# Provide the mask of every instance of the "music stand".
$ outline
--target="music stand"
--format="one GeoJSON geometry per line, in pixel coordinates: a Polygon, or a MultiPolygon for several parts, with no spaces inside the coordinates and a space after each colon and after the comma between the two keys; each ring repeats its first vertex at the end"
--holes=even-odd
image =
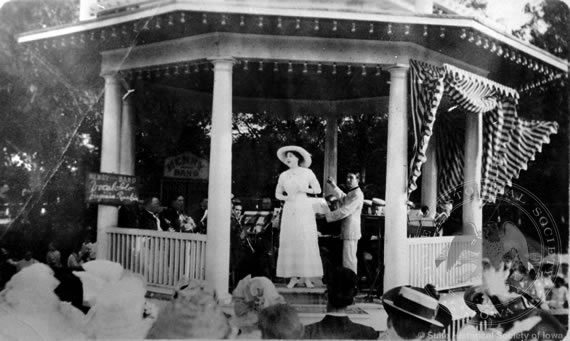
{"type": "Polygon", "coordinates": [[[248,233],[257,234],[265,231],[267,227],[271,224],[273,215],[273,211],[245,211],[243,214],[243,221],[242,225],[248,233]]]}

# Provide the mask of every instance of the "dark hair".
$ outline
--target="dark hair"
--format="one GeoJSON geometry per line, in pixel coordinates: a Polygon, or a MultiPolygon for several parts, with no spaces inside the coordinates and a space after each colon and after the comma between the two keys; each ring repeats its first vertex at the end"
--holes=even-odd
{"type": "Polygon", "coordinates": [[[146,197],[145,197],[143,201],[143,206],[146,206],[151,203],[154,198],[157,198],[158,200],[158,196],[154,195],[150,195],[146,197]]]}
{"type": "Polygon", "coordinates": [[[328,293],[328,305],[333,308],[337,309],[341,309],[353,304],[357,289],[357,276],[351,269],[340,267],[333,270],[330,281],[328,281],[327,289],[328,293]]]}
{"type": "Polygon", "coordinates": [[[352,170],[350,170],[346,173],[348,177],[348,174],[354,174],[357,179],[360,180],[360,172],[352,170]]]}
{"type": "Polygon", "coordinates": [[[566,283],[565,282],[564,278],[557,276],[554,280],[554,284],[557,285],[562,286],[566,283]]]}
{"type": "Polygon", "coordinates": [[[304,157],[297,151],[291,150],[288,151],[284,154],[287,155],[287,153],[291,153],[296,156],[299,160],[298,162],[299,164],[303,162],[304,161],[304,157]]]}
{"type": "Polygon", "coordinates": [[[171,198],[170,202],[175,201],[180,197],[183,197],[185,200],[185,196],[183,194],[179,193],[178,193],[173,196],[171,198]]]}
{"type": "Polygon", "coordinates": [[[264,309],[259,313],[258,320],[258,326],[261,331],[263,339],[301,339],[303,335],[304,330],[297,313],[294,308],[286,304],[275,304],[264,309]]]}

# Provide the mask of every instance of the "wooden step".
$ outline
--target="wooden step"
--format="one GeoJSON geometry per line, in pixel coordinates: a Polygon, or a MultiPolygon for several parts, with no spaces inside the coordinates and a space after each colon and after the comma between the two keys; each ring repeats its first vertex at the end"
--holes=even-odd
{"type": "Polygon", "coordinates": [[[287,288],[285,284],[277,284],[276,286],[277,290],[285,299],[288,304],[301,305],[326,305],[327,301],[326,294],[326,289],[324,286],[320,286],[312,288],[301,287],[287,288]]]}

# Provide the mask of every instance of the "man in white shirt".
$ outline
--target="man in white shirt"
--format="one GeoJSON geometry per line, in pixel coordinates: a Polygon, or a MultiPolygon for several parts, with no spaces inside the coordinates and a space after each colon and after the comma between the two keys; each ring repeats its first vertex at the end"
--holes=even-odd
{"type": "Polygon", "coordinates": [[[327,182],[333,189],[335,197],[337,197],[340,205],[339,208],[325,215],[327,222],[331,222],[341,220],[341,237],[343,241],[343,267],[350,269],[356,274],[357,272],[357,247],[358,241],[361,237],[361,214],[364,201],[364,195],[362,191],[359,187],[359,175],[355,172],[348,172],[346,182],[347,193],[344,193],[336,184],[334,180],[330,176],[327,182]]]}

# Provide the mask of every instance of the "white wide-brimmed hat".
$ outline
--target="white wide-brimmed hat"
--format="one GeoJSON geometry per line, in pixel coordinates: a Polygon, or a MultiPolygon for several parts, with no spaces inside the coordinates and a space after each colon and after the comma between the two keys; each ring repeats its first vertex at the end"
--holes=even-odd
{"type": "Polygon", "coordinates": [[[86,320],[85,331],[88,338],[93,339],[144,339],[155,321],[155,317],[150,314],[144,314],[150,311],[157,311],[157,307],[148,307],[153,305],[145,300],[146,286],[142,278],[135,275],[127,275],[116,281],[105,284],[104,288],[99,292],[95,303],[86,316],[86,320]]]}
{"type": "Polygon", "coordinates": [[[286,164],[285,157],[287,153],[288,152],[293,151],[298,153],[302,156],[303,160],[299,160],[299,165],[300,167],[309,168],[312,162],[311,154],[304,149],[304,148],[297,146],[285,146],[280,148],[277,152],[277,156],[280,161],[286,164]]]}
{"type": "Polygon", "coordinates": [[[425,289],[417,287],[402,286],[391,289],[383,295],[382,302],[385,308],[388,306],[406,314],[407,315],[429,323],[439,327],[446,327],[441,319],[444,316],[438,315],[438,310],[440,310],[442,306],[435,297],[433,297],[427,293],[425,289]]]}
{"type": "Polygon", "coordinates": [[[372,200],[372,204],[376,206],[385,206],[385,204],[386,204],[384,200],[379,198],[373,198],[372,200]]]}

